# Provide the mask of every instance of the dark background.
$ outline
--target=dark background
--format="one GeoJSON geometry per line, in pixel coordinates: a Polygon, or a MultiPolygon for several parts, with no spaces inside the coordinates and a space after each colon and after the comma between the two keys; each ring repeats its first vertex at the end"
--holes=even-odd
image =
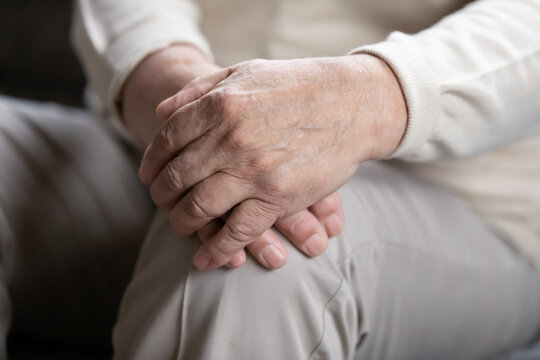
{"type": "Polygon", "coordinates": [[[82,106],[82,92],[85,82],[82,70],[70,46],[69,31],[72,2],[65,0],[0,0],[0,93],[13,96],[48,101],[54,101],[77,106],[82,106]]]}
{"type": "MultiPolygon", "coordinates": [[[[85,83],[84,75],[71,47],[69,33],[72,2],[65,0],[0,0],[0,93],[11,96],[44,101],[53,101],[74,106],[82,106],[82,94],[85,83]]],[[[10,360],[94,360],[111,358],[111,344],[104,343],[100,346],[83,346],[69,342],[51,344],[39,339],[11,332],[8,342],[10,360]]]]}

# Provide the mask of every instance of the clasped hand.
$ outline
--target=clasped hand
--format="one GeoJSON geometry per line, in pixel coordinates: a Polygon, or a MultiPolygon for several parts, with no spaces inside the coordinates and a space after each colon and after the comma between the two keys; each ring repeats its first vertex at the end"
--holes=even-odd
{"type": "Polygon", "coordinates": [[[194,265],[200,269],[213,269],[228,263],[243,249],[264,233],[279,219],[289,216],[309,207],[338,189],[354,174],[361,162],[385,157],[395,149],[403,134],[407,118],[405,104],[398,81],[383,61],[369,55],[272,61],[256,60],[243,63],[194,80],[176,94],[159,105],[157,113],[165,122],[144,154],[139,173],[141,180],[150,185],[153,199],[161,207],[169,209],[172,226],[181,234],[190,234],[213,226],[214,234],[201,245],[194,258],[194,265]]]}

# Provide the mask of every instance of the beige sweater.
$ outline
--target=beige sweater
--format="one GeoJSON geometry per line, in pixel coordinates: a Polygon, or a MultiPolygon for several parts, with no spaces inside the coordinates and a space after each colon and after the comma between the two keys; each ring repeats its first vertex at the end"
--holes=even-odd
{"type": "Polygon", "coordinates": [[[286,58],[343,55],[356,48],[352,53],[367,52],[383,58],[398,76],[406,97],[409,114],[409,122],[405,137],[393,156],[397,164],[449,189],[465,199],[487,224],[507,238],[540,268],[540,0],[482,0],[470,2],[461,0],[156,0],[79,0],[75,10],[74,39],[92,88],[106,109],[112,110],[122,85],[132,69],[148,54],[172,43],[187,42],[199,47],[223,66],[254,58],[286,58]]]}

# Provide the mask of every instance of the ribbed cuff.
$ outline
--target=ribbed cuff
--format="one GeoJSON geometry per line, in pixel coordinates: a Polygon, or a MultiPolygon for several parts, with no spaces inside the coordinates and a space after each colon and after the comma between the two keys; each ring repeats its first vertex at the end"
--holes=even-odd
{"type": "Polygon", "coordinates": [[[440,114],[440,86],[434,73],[421,56],[406,44],[410,36],[396,32],[390,35],[387,40],[373,45],[363,46],[352,50],[349,54],[369,54],[380,58],[387,63],[397,77],[405,97],[408,113],[408,124],[404,135],[398,147],[388,158],[401,158],[411,161],[426,157],[427,143],[435,134],[437,122],[440,114]]]}

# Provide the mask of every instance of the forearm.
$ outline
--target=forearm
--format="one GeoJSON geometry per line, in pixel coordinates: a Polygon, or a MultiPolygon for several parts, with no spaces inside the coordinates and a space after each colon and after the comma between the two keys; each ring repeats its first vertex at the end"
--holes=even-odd
{"type": "MultiPolygon", "coordinates": [[[[123,99],[122,89],[126,89],[126,81],[144,61],[154,57],[149,54],[156,54],[162,50],[177,44],[191,45],[205,55],[204,59],[211,59],[212,55],[206,41],[198,29],[198,7],[193,0],[161,0],[150,2],[142,0],[77,0],[74,5],[71,35],[74,48],[81,62],[94,97],[91,105],[94,111],[109,115],[111,119],[127,137],[133,138],[121,123],[120,106],[123,99]]],[[[168,76],[172,79],[186,77],[185,73],[197,73],[198,71],[187,69],[192,62],[184,60],[184,56],[189,58],[197,50],[189,49],[176,58],[179,62],[178,66],[172,66],[172,60],[153,74],[162,74],[161,81],[168,76]],[[187,66],[181,71],[177,68],[183,63],[187,66]]],[[[130,120],[129,110],[124,107],[130,120]]],[[[153,86],[152,93],[159,87],[153,86]]],[[[162,85],[155,81],[153,85],[162,85]]],[[[151,113],[147,109],[146,114],[151,113]]],[[[135,131],[139,134],[143,131],[135,131]]]]}
{"type": "Polygon", "coordinates": [[[210,62],[200,50],[190,45],[177,44],[161,50],[149,56],[140,63],[128,77],[121,93],[121,100],[120,109],[122,121],[128,131],[140,146],[145,147],[149,144],[155,132],[162,122],[155,114],[155,109],[160,102],[177,92],[195,77],[215,71],[219,68],[210,62]]]}

